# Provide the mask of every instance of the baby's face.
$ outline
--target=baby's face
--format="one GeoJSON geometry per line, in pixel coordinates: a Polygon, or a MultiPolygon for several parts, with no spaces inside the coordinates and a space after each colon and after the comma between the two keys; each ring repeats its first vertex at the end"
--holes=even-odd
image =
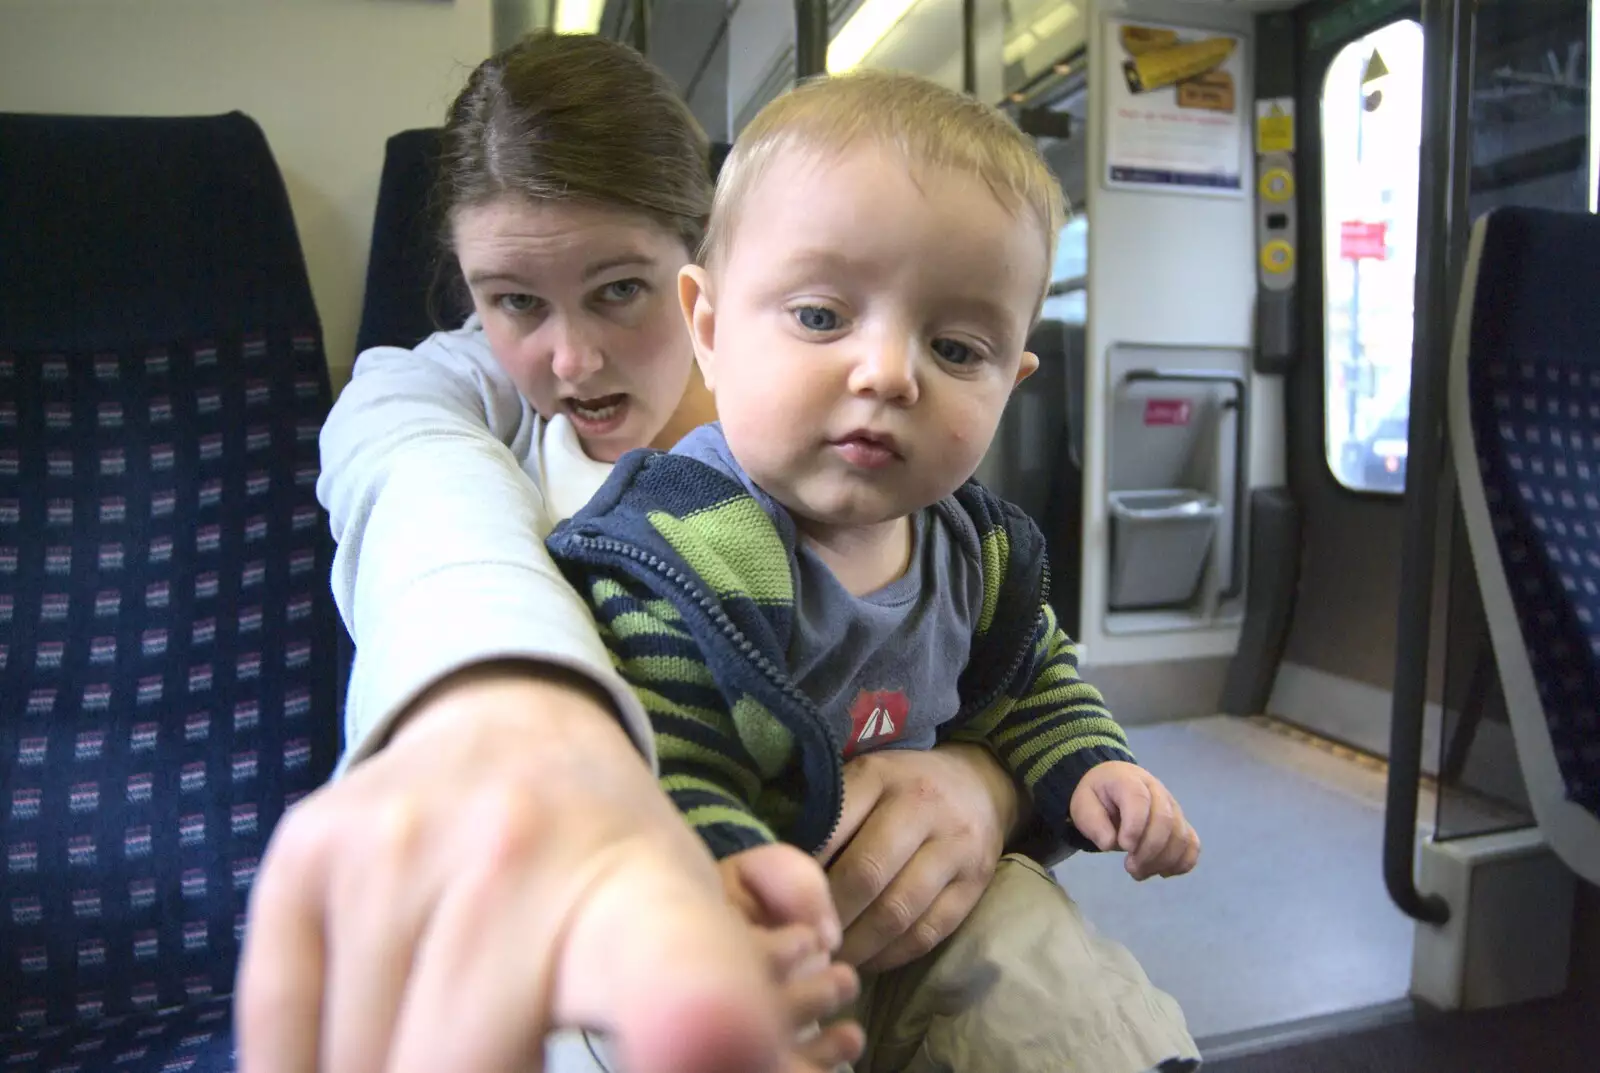
{"type": "Polygon", "coordinates": [[[1038,364],[1023,348],[1044,285],[1046,245],[1035,223],[1005,207],[979,178],[933,168],[910,169],[896,152],[865,145],[826,159],[791,152],[772,160],[743,203],[713,279],[694,269],[704,286],[692,320],[697,350],[732,452],[753,479],[805,523],[828,527],[873,525],[909,514],[946,496],[972,475],[987,450],[1013,387],[1038,364]]]}

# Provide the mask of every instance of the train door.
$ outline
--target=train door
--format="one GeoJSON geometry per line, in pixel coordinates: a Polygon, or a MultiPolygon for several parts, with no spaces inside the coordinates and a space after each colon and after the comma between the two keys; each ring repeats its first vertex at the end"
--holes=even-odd
{"type": "MultiPolygon", "coordinates": [[[[1299,591],[1270,709],[1317,733],[1386,757],[1395,656],[1403,497],[1407,479],[1413,296],[1417,261],[1419,157],[1423,138],[1422,69],[1425,59],[1419,4],[1411,0],[1339,0],[1306,5],[1295,12],[1298,70],[1300,264],[1298,357],[1288,377],[1289,482],[1303,518],[1299,591]]],[[[1539,5],[1495,0],[1478,5],[1459,130],[1468,160],[1452,190],[1458,206],[1452,226],[1459,239],[1473,217],[1510,203],[1582,212],[1593,204],[1588,73],[1593,62],[1586,0],[1554,0],[1539,5]]],[[[1452,660],[1472,667],[1476,611],[1469,594],[1443,582],[1436,586],[1424,751],[1425,771],[1435,771],[1449,717],[1444,703],[1452,660]]],[[[1440,565],[1450,570],[1448,518],[1441,530],[1440,565]]]]}
{"type": "MultiPolygon", "coordinates": [[[[1595,32],[1588,2],[1565,0],[1536,5],[1498,0],[1472,5],[1451,39],[1437,4],[1425,36],[1421,5],[1400,0],[1345,0],[1305,5],[1289,20],[1298,43],[1301,257],[1299,352],[1288,378],[1289,480],[1303,518],[1298,598],[1269,710],[1320,736],[1392,762],[1384,866],[1396,901],[1410,913],[1429,918],[1412,883],[1411,817],[1420,819],[1423,894],[1449,890],[1450,927],[1418,926],[1410,993],[1440,1005],[1471,1004],[1460,966],[1485,952],[1462,953],[1467,944],[1505,924],[1440,878],[1454,867],[1466,876],[1509,851],[1539,853],[1485,633],[1484,615],[1450,487],[1454,475],[1441,471],[1423,718],[1420,774],[1395,707],[1400,651],[1418,651],[1398,636],[1406,491],[1419,436],[1411,427],[1413,330],[1448,333],[1466,228],[1478,216],[1504,204],[1593,212],[1597,175],[1590,79],[1595,32]],[[1424,121],[1423,70],[1440,46],[1450,49],[1446,80],[1454,83],[1449,119],[1424,121]],[[1442,277],[1446,308],[1414,309],[1420,256],[1442,277]],[[1418,785],[1422,805],[1396,809],[1396,789],[1418,785]],[[1428,238],[1430,207],[1441,200],[1450,209],[1428,238]],[[1431,181],[1420,172],[1429,160],[1441,162],[1431,181]]],[[[1556,968],[1542,981],[1500,962],[1499,993],[1526,997],[1557,992],[1564,981],[1565,938],[1539,957],[1556,968]]],[[[1557,867],[1537,889],[1552,907],[1571,877],[1557,867]]],[[[1480,893],[1492,881],[1480,872],[1471,881],[1480,893]]],[[[1525,951],[1538,941],[1529,931],[1520,940],[1525,951]]],[[[1593,963],[1593,949],[1573,954],[1593,963]]]]}
{"type": "Polygon", "coordinates": [[[1418,4],[1397,2],[1321,4],[1303,11],[1300,32],[1304,53],[1299,65],[1300,220],[1299,355],[1288,376],[1289,481],[1303,518],[1300,591],[1269,709],[1315,732],[1383,756],[1387,750],[1406,457],[1422,112],[1423,35],[1418,4]]]}

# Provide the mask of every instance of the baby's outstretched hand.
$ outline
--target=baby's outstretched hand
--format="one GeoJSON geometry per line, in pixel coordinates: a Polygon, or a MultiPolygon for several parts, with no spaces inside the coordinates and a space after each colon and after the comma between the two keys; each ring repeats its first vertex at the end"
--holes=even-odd
{"type": "Polygon", "coordinates": [[[801,1069],[828,1069],[856,1060],[864,1047],[863,1031],[854,1021],[827,1022],[853,1001],[860,989],[855,969],[833,958],[842,940],[842,930],[827,879],[819,863],[793,846],[772,844],[735,854],[717,862],[727,899],[744,916],[784,996],[797,1037],[795,1058],[801,1069]]]}
{"type": "Polygon", "coordinates": [[[1172,795],[1159,780],[1136,764],[1108,760],[1093,767],[1083,776],[1070,801],[1070,817],[1078,831],[1102,850],[1120,849],[1128,854],[1124,867],[1138,881],[1157,875],[1168,877],[1185,874],[1194,868],[1201,851],[1200,840],[1172,795]]]}

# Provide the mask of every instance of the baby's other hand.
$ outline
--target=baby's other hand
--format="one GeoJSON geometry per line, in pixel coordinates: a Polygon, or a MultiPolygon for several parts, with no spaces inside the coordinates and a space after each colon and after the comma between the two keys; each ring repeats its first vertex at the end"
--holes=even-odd
{"type": "Polygon", "coordinates": [[[1070,817],[1077,830],[1102,850],[1120,849],[1128,854],[1124,867],[1138,881],[1157,875],[1169,878],[1192,871],[1201,853],[1201,842],[1172,795],[1159,780],[1138,765],[1119,761],[1106,761],[1095,766],[1082,778],[1070,801],[1070,817]]]}
{"type": "Polygon", "coordinates": [[[752,934],[784,996],[796,1037],[796,1052],[786,1069],[829,1070],[857,1059],[864,1049],[864,1033],[857,1023],[847,1020],[829,1022],[852,1003],[859,992],[859,980],[853,967],[834,958],[842,940],[842,930],[825,875],[818,861],[790,845],[772,844],[741,852],[717,862],[726,897],[751,926],[752,934]]]}

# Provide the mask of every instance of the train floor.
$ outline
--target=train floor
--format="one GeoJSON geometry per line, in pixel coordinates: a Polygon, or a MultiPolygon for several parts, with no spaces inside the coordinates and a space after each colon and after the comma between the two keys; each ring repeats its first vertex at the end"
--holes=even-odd
{"type": "Polygon", "coordinates": [[[1202,1073],[1592,1073],[1599,1065],[1592,1005],[1578,995],[1467,1014],[1442,1014],[1403,1010],[1364,1027],[1330,1026],[1303,1042],[1206,1060],[1202,1073]]]}
{"type": "MultiPolygon", "coordinates": [[[[1061,863],[1055,874],[1099,929],[1132,949],[1156,985],[1177,998],[1198,1041],[1206,1041],[1403,1001],[1408,992],[1413,924],[1392,905],[1383,884],[1381,862],[1386,772],[1381,761],[1330,744],[1275,720],[1218,717],[1129,729],[1137,758],[1172,789],[1201,835],[1204,850],[1200,867],[1188,877],[1135,884],[1123,871],[1122,857],[1078,854],[1061,863]]],[[[1425,793],[1419,816],[1433,817],[1432,796],[1425,793]]]]}

